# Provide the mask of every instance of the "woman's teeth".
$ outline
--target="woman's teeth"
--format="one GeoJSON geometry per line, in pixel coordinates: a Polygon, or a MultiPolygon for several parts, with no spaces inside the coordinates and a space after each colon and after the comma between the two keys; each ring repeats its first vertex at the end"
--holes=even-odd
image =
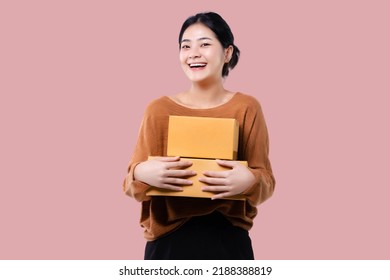
{"type": "Polygon", "coordinates": [[[190,67],[193,68],[205,67],[207,65],[204,63],[192,63],[194,64],[189,64],[190,67]]]}

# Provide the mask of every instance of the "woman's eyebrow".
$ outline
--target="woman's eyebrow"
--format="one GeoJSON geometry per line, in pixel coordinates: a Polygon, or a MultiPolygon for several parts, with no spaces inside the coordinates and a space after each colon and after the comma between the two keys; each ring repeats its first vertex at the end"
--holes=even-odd
{"type": "Polygon", "coordinates": [[[211,38],[207,37],[202,37],[197,39],[198,41],[203,40],[213,40],[211,38]]]}
{"type": "MultiPolygon", "coordinates": [[[[198,38],[197,41],[206,40],[212,40],[212,38],[206,37],[200,37],[202,38],[198,38]]],[[[189,42],[192,40],[188,39],[184,39],[180,42],[182,43],[185,42],[189,42]]]]}

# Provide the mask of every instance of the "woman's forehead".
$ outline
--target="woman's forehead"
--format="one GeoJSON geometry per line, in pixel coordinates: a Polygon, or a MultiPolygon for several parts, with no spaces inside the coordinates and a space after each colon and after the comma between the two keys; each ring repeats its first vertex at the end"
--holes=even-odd
{"type": "Polygon", "coordinates": [[[189,26],[184,32],[182,37],[182,41],[192,40],[207,39],[216,39],[216,36],[214,32],[209,28],[205,25],[201,23],[196,23],[194,24],[189,26]]]}

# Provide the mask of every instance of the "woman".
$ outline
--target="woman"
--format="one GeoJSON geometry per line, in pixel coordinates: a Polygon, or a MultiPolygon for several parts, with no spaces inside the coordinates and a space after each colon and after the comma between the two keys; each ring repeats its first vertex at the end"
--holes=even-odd
{"type": "Polygon", "coordinates": [[[123,185],[125,193],[142,202],[141,225],[145,230],[145,237],[148,241],[145,250],[145,259],[254,259],[251,241],[248,232],[257,213],[256,206],[272,195],[275,183],[268,157],[268,133],[260,106],[256,99],[246,94],[230,92],[223,87],[223,80],[235,66],[239,59],[239,50],[234,44],[234,37],[229,27],[222,17],[216,13],[208,12],[189,17],[183,24],[179,36],[180,60],[183,70],[191,82],[191,88],[172,97],[164,96],[150,103],[145,112],[135,151],[129,165],[128,173],[123,185]],[[145,194],[149,186],[178,191],[192,183],[187,178],[196,174],[190,169],[191,163],[178,157],[166,157],[168,115],[231,118],[238,120],[240,127],[238,159],[248,161],[248,168],[235,161],[227,161],[217,160],[219,165],[231,168],[226,171],[214,172],[206,171],[200,180],[208,185],[202,190],[216,192],[212,199],[161,196],[150,197],[145,194]],[[246,200],[227,200],[223,198],[238,194],[245,195],[246,200]],[[159,156],[153,160],[147,160],[149,156],[159,156]]]}

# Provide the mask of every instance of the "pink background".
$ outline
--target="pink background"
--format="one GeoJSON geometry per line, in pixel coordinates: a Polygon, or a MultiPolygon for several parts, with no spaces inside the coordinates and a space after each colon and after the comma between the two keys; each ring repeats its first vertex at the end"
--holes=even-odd
{"type": "Polygon", "coordinates": [[[163,95],[172,95],[190,86],[179,65],[177,38],[180,26],[186,17],[199,11],[212,10],[220,13],[231,26],[242,54],[241,60],[225,82],[228,89],[252,94],[261,101],[269,129],[271,148],[270,156],[277,182],[275,195],[259,207],[259,215],[251,232],[256,258],[261,259],[390,259],[389,197],[390,117],[390,43],[389,30],[390,22],[388,1],[229,1],[143,1],[136,4],[132,1],[0,1],[0,111],[1,133],[0,158],[0,259],[142,259],[144,246],[143,231],[138,225],[140,205],[122,193],[122,182],[136,139],[144,108],[151,100],[163,95]]]}

